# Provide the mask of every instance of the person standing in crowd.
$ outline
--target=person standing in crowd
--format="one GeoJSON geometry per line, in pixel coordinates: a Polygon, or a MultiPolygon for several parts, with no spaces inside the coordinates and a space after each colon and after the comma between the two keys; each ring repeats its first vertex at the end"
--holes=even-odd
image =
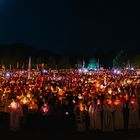
{"type": "Polygon", "coordinates": [[[44,102],[41,108],[40,107],[40,112],[42,116],[42,125],[45,130],[47,129],[48,131],[51,126],[52,120],[52,109],[51,105],[44,101],[44,102]]]}
{"type": "Polygon", "coordinates": [[[124,92],[124,128],[127,129],[128,129],[128,125],[129,111],[129,104],[130,100],[129,102],[130,98],[129,95],[125,90],[124,92]]]}
{"type": "Polygon", "coordinates": [[[133,129],[140,128],[140,123],[138,109],[139,111],[139,108],[137,100],[133,98],[133,100],[132,98],[129,104],[129,116],[128,127],[129,129],[133,129]]]}
{"type": "Polygon", "coordinates": [[[95,128],[93,129],[97,130],[101,130],[102,128],[101,118],[101,114],[102,108],[101,101],[98,99],[95,106],[95,116],[94,114],[95,118],[95,128]]]}
{"type": "Polygon", "coordinates": [[[82,101],[79,101],[81,102],[77,105],[75,107],[74,111],[76,123],[76,130],[80,132],[85,131],[86,131],[87,126],[86,128],[87,121],[86,123],[87,119],[86,121],[87,116],[86,118],[87,114],[87,109],[85,105],[84,105],[82,101]]]}
{"type": "Polygon", "coordinates": [[[89,129],[91,129],[91,130],[95,128],[95,104],[93,100],[89,106],[89,111],[88,109],[89,113],[89,129]]]}
{"type": "Polygon", "coordinates": [[[71,102],[67,99],[66,98],[63,102],[61,110],[62,116],[62,122],[64,130],[72,130],[72,129],[74,126],[74,121],[73,106],[69,103],[71,102]]]}
{"type": "MultiPolygon", "coordinates": [[[[135,89],[136,98],[138,102],[139,108],[140,106],[140,85],[137,85],[135,89]]],[[[140,118],[140,107],[139,109],[139,120],[140,118]]]]}
{"type": "Polygon", "coordinates": [[[10,115],[10,130],[13,131],[19,131],[21,127],[21,122],[23,115],[23,111],[21,106],[17,100],[18,99],[13,99],[13,100],[9,106],[10,110],[11,108],[10,115]]]}
{"type": "Polygon", "coordinates": [[[114,128],[113,125],[114,127],[113,120],[113,115],[114,107],[112,103],[111,99],[106,99],[103,105],[103,131],[113,131],[114,129],[114,128]]]}
{"type": "Polygon", "coordinates": [[[118,98],[117,96],[114,102],[114,128],[115,130],[124,129],[124,122],[123,109],[123,105],[122,101],[118,99],[118,98]]]}

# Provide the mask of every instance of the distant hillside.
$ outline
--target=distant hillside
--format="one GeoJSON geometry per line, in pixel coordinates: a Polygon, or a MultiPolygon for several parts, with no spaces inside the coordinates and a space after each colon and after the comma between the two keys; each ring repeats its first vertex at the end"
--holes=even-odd
{"type": "Polygon", "coordinates": [[[47,57],[51,55],[55,55],[51,52],[46,51],[48,50],[43,50],[35,48],[34,47],[23,44],[10,44],[8,45],[0,45],[0,57],[1,63],[15,63],[16,60],[16,62],[19,61],[23,61],[21,62],[27,61],[29,56],[31,56],[33,59],[41,57],[47,57]]]}
{"type": "MultiPolygon", "coordinates": [[[[99,61],[102,66],[104,66],[108,67],[112,66],[112,61],[115,56],[116,58],[116,56],[121,49],[122,49],[127,53],[128,57],[128,58],[132,58],[135,54],[139,55],[140,53],[139,49],[133,49],[129,50],[121,48],[114,49],[112,48],[107,49],[103,48],[97,48],[93,51],[87,50],[89,51],[83,50],[78,50],[76,47],[75,49],[72,53],[66,52],[63,53],[58,55],[55,50],[55,53],[47,50],[48,49],[43,49],[37,48],[24,44],[11,44],[7,45],[0,45],[0,64],[11,64],[15,65],[17,62],[28,64],[28,59],[30,55],[32,58],[32,62],[36,64],[37,63],[42,63],[40,62],[48,63],[49,57],[52,56],[58,64],[59,60],[66,59],[66,57],[69,57],[69,61],[71,65],[75,65],[77,59],[83,60],[87,63],[86,64],[88,63],[90,58],[94,58],[99,61]]],[[[50,61],[49,63],[51,63],[50,61]]]]}
{"type": "Polygon", "coordinates": [[[34,48],[31,46],[30,46],[23,44],[11,44],[7,45],[0,45],[0,55],[3,56],[8,55],[12,56],[15,55],[24,57],[32,55],[30,56],[39,56],[41,52],[41,55],[44,55],[42,56],[47,55],[51,53],[46,50],[45,51],[43,50],[39,50],[41,49],[34,48]]]}

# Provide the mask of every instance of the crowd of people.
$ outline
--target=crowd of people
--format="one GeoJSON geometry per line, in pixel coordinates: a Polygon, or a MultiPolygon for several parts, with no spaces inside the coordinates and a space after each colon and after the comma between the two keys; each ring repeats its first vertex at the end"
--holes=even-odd
{"type": "Polygon", "coordinates": [[[69,70],[57,70],[53,71],[49,70],[47,71],[43,69],[42,71],[36,70],[31,70],[30,73],[25,70],[12,70],[6,71],[2,70],[0,74],[0,111],[9,113],[9,126],[10,130],[15,131],[19,130],[22,126],[21,123],[25,124],[28,123],[29,115],[33,115],[40,114],[45,125],[50,127],[54,126],[55,127],[62,125],[64,129],[74,129],[78,131],[94,130],[105,131],[111,131],[127,129],[138,129],[140,126],[140,78],[137,74],[135,70],[131,71],[126,70],[122,70],[117,73],[115,70],[105,70],[105,69],[93,71],[83,71],[69,70]]]}

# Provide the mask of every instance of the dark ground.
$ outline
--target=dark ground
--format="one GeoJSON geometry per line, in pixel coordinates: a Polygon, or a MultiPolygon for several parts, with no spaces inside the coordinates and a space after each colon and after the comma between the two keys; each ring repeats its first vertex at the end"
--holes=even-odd
{"type": "Polygon", "coordinates": [[[104,139],[109,140],[140,140],[140,129],[134,130],[123,130],[111,132],[105,132],[91,131],[81,132],[77,132],[73,130],[67,130],[62,127],[62,125],[60,126],[59,124],[59,126],[55,123],[51,124],[50,126],[44,127],[43,128],[42,121],[43,121],[41,117],[40,119],[40,116],[31,116],[29,120],[28,119],[29,125],[28,126],[26,125],[23,129],[18,132],[13,132],[9,131],[9,125],[8,118],[9,118],[8,114],[2,113],[0,115],[0,139],[3,140],[12,139],[16,140],[16,139],[20,140],[24,139],[25,140],[42,140],[40,139],[47,140],[76,140],[74,139],[81,140],[87,140],[91,139],[96,140],[104,139]]]}

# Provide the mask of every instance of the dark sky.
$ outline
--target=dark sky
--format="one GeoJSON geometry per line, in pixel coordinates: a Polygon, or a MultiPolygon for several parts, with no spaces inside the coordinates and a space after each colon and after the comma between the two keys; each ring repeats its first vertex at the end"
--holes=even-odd
{"type": "Polygon", "coordinates": [[[30,44],[34,47],[50,49],[56,52],[66,51],[71,52],[82,50],[83,52],[90,53],[98,48],[98,50],[102,49],[107,50],[110,48],[126,48],[130,50],[133,49],[138,50],[140,45],[139,41],[140,35],[140,11],[139,4],[132,1],[129,2],[124,0],[117,1],[111,0],[110,1],[104,0],[46,0],[0,0],[0,44],[11,43],[25,43],[30,44]]]}

